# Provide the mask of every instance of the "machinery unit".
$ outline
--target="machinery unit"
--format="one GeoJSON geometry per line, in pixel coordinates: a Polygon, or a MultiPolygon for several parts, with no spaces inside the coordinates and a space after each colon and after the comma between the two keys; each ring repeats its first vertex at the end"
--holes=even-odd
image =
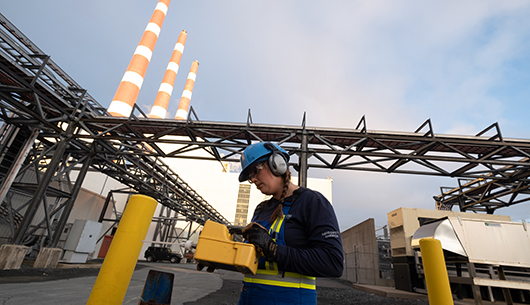
{"type": "Polygon", "coordinates": [[[62,261],[69,263],[85,263],[89,255],[94,251],[98,236],[102,227],[102,223],[89,220],[76,219],[72,226],[64,247],[65,250],[62,261]]]}
{"type": "Polygon", "coordinates": [[[418,274],[415,267],[415,252],[411,246],[412,236],[420,226],[427,222],[449,216],[458,216],[468,218],[487,220],[496,220],[509,221],[512,219],[508,216],[448,211],[407,208],[402,207],[388,213],[387,215],[390,234],[391,249],[394,273],[395,285],[396,289],[414,292],[418,288],[425,288],[423,281],[418,274]]]}
{"type": "Polygon", "coordinates": [[[258,254],[253,244],[251,244],[234,241],[233,237],[226,226],[209,220],[207,220],[199,237],[194,257],[196,261],[203,265],[213,267],[217,269],[224,269],[234,271],[238,271],[245,274],[255,274],[258,266],[258,254]]]}
{"type": "MultiPolygon", "coordinates": [[[[514,301],[525,303],[529,302],[530,280],[530,238],[529,229],[525,221],[517,222],[494,220],[483,220],[452,216],[433,221],[418,228],[412,238],[411,245],[413,249],[419,250],[419,241],[424,238],[433,238],[440,240],[444,253],[450,281],[457,294],[464,295],[463,285],[469,286],[476,304],[482,304],[482,290],[488,295],[491,302],[501,299],[512,305],[514,301]]],[[[418,270],[422,270],[420,260],[418,258],[418,270]]],[[[421,252],[416,253],[421,257],[421,252]]]]}
{"type": "Polygon", "coordinates": [[[413,249],[419,249],[419,240],[423,238],[435,238],[441,241],[443,249],[468,258],[468,262],[519,267],[530,268],[530,238],[526,222],[521,222],[499,221],[491,220],[487,221],[461,217],[447,217],[420,227],[414,234],[411,243],[413,249]]]}

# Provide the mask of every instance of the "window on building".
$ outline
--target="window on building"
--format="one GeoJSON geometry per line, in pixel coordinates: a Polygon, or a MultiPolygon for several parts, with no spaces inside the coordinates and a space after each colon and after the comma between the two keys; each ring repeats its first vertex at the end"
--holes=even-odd
{"type": "Polygon", "coordinates": [[[247,223],[248,211],[250,196],[250,192],[251,184],[240,184],[239,187],[236,209],[234,224],[236,225],[245,226],[247,223]]]}

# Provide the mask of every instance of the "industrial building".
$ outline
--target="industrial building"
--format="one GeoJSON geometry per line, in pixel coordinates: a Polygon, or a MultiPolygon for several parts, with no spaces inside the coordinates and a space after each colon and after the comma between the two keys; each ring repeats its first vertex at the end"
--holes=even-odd
{"type": "MultiPolygon", "coordinates": [[[[257,205],[266,198],[255,186],[246,182],[238,183],[239,166],[232,164],[222,164],[218,162],[201,161],[195,160],[174,159],[165,161],[173,168],[178,168],[181,175],[208,202],[234,225],[244,226],[249,223],[253,211],[257,205]]],[[[122,214],[129,195],[134,192],[114,179],[96,172],[89,172],[68,221],[70,227],[76,219],[98,221],[106,199],[106,194],[112,191],[121,190],[125,191],[113,194],[114,201],[107,209],[105,214],[102,228],[98,238],[98,242],[88,259],[103,258],[105,253],[100,251],[101,247],[111,236],[116,226],[116,221],[111,221],[122,214]]],[[[162,245],[170,247],[175,251],[184,254],[182,244],[188,240],[197,241],[198,235],[196,229],[201,226],[194,225],[190,231],[196,234],[188,235],[190,227],[188,222],[183,218],[172,213],[168,216],[167,212],[162,205],[158,205],[153,221],[146,238],[139,259],[144,259],[143,254],[146,248],[157,241],[162,245]],[[160,235],[156,225],[165,221],[172,221],[174,231],[165,236],[160,235]]],[[[332,203],[332,178],[326,179],[308,178],[308,187],[320,192],[332,203]]],[[[73,171],[73,182],[78,174],[73,171]]],[[[66,241],[67,233],[62,240],[66,241]]]]}

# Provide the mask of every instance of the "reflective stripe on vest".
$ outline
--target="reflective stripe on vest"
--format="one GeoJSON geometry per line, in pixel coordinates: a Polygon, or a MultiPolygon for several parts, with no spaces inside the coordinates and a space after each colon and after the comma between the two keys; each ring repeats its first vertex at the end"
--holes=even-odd
{"type": "Polygon", "coordinates": [[[273,241],[276,242],[276,238],[277,238],[284,220],[285,219],[285,215],[280,216],[282,217],[277,217],[269,230],[269,236],[270,234],[273,238],[273,241]]]}
{"type": "MultiPolygon", "coordinates": [[[[251,283],[284,287],[309,289],[316,290],[316,278],[314,277],[306,276],[292,272],[284,272],[278,271],[277,263],[273,262],[265,262],[265,265],[268,270],[258,269],[255,275],[245,275],[244,282],[251,283]]],[[[269,230],[269,233],[275,242],[278,235],[283,224],[285,217],[283,214],[282,217],[277,217],[269,230]]]]}
{"type": "Polygon", "coordinates": [[[258,269],[256,275],[246,275],[243,282],[284,287],[297,288],[302,288],[315,290],[316,288],[315,277],[311,277],[292,272],[287,272],[283,273],[283,277],[279,277],[279,272],[276,270],[266,270],[258,269]]]}

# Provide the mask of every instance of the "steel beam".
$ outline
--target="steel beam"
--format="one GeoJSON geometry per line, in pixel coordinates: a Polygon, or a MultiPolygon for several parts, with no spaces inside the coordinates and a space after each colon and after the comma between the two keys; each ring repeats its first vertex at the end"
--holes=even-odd
{"type": "MultiPolygon", "coordinates": [[[[189,219],[201,223],[208,219],[229,223],[159,158],[190,158],[186,153],[198,150],[208,151],[207,157],[194,157],[197,159],[238,162],[240,153],[250,144],[259,141],[277,142],[292,155],[299,156],[298,164],[292,164],[299,172],[299,185],[306,185],[308,168],[334,169],[481,179],[525,193],[524,185],[510,186],[526,181],[530,170],[530,140],[509,139],[502,136],[499,125],[495,123],[474,136],[452,136],[435,134],[429,119],[414,132],[387,132],[368,130],[364,115],[355,129],[307,127],[305,115],[301,126],[255,124],[249,112],[246,123],[200,121],[197,117],[182,121],[146,118],[138,107],[128,118],[114,118],[55,63],[0,13],[0,77],[2,81],[0,88],[0,117],[6,124],[35,126],[40,132],[38,139],[43,151],[54,145],[54,140],[63,143],[64,126],[75,123],[78,128],[73,130],[67,147],[63,147],[76,162],[89,152],[91,143],[96,143],[91,167],[117,179],[137,192],[155,196],[159,202],[189,219]],[[162,151],[158,145],[171,142],[180,146],[170,151],[162,151]],[[155,149],[146,149],[147,144],[155,149]]],[[[507,204],[495,202],[498,194],[484,191],[474,204],[458,199],[464,208],[476,208],[491,211],[507,204]]],[[[522,202],[514,197],[508,204],[522,202]]],[[[32,200],[29,211],[35,208],[32,200]]],[[[46,192],[39,187],[39,193],[46,192]]]]}
{"type": "Polygon", "coordinates": [[[303,132],[301,136],[302,137],[300,149],[299,164],[299,180],[298,184],[303,187],[307,187],[308,169],[308,136],[306,132],[303,132]]]}
{"type": "Polygon", "coordinates": [[[23,163],[26,159],[33,144],[39,133],[39,129],[33,129],[33,130],[26,140],[23,147],[20,150],[10,169],[2,183],[0,187],[0,204],[3,202],[7,193],[15,179],[18,174],[23,163]]]}
{"type": "Polygon", "coordinates": [[[16,232],[14,238],[14,244],[20,245],[21,244],[27,229],[28,229],[38,208],[50,182],[55,174],[56,170],[63,158],[63,156],[68,144],[69,137],[74,129],[74,125],[70,125],[66,133],[66,137],[60,142],[50,163],[47,168],[42,180],[37,188],[33,197],[32,198],[26,211],[22,222],[16,232]]]}
{"type": "Polygon", "coordinates": [[[67,201],[63,210],[59,221],[57,224],[53,237],[49,246],[53,248],[57,247],[58,242],[65,227],[68,219],[73,208],[75,202],[87,173],[92,161],[93,154],[89,154],[86,158],[81,169],[78,174],[77,178],[71,193],[71,197],[67,201]]]}

